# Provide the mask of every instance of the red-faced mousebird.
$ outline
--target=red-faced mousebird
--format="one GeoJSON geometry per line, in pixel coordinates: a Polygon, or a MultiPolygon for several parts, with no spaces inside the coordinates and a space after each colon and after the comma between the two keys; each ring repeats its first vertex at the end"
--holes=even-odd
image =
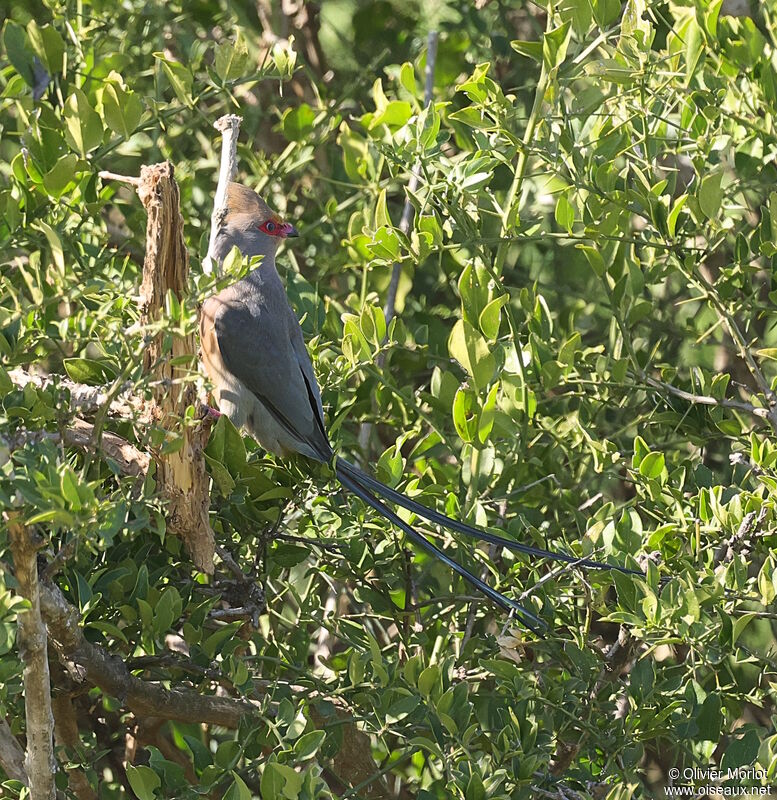
{"type": "Polygon", "coordinates": [[[545,558],[586,567],[643,575],[636,570],[521,544],[451,518],[425,506],[386,485],[340,457],[336,458],[327,436],[320,392],[298,320],[291,307],[275,265],[276,248],[284,238],[298,235],[296,229],[273,212],[256,192],[233,182],[228,188],[227,209],[218,232],[213,256],[219,264],[235,245],[244,256],[263,256],[259,266],[242,279],[208,299],[203,305],[200,325],[202,356],[220,412],[227,415],[236,428],[245,428],[267,450],[282,457],[296,453],[333,466],[339,482],[403,532],[411,540],[455,571],[502,609],[512,612],[530,629],[539,634],[545,623],[526,608],[491,587],[444,553],[386,505],[386,501],[410,511],[432,523],[467,536],[536,557],[545,558]]]}

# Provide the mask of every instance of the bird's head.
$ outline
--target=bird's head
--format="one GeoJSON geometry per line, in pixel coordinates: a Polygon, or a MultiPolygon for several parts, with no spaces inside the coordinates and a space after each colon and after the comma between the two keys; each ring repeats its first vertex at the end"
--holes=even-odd
{"type": "Polygon", "coordinates": [[[227,192],[227,210],[218,237],[216,250],[220,260],[236,245],[244,256],[260,255],[274,256],[278,246],[284,238],[298,236],[298,232],[292,224],[281,219],[255,191],[236,183],[230,183],[227,192]]]}

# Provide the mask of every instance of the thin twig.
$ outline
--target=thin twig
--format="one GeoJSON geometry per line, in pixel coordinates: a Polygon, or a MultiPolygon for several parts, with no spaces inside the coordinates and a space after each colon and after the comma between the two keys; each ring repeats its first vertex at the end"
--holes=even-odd
{"type": "MultiPolygon", "coordinates": [[[[437,30],[431,30],[428,35],[427,42],[427,52],[425,74],[425,83],[424,106],[428,110],[433,101],[434,73],[437,53],[438,35],[437,30]]],[[[412,194],[416,192],[420,181],[421,165],[418,160],[412,168],[408,184],[407,191],[399,228],[406,236],[409,232],[413,217],[413,206],[410,198],[412,194]]],[[[393,264],[391,277],[384,307],[384,315],[387,327],[395,316],[395,309],[396,299],[401,272],[401,263],[397,261],[393,264]]],[[[369,422],[364,422],[360,428],[358,439],[361,452],[366,453],[373,425],[369,422]]],[[[376,364],[379,370],[383,368],[387,352],[383,350],[377,355],[376,364]]]]}
{"type": "MultiPolygon", "coordinates": [[[[427,110],[433,102],[434,73],[436,60],[438,40],[438,32],[433,30],[428,33],[427,44],[427,52],[425,74],[425,84],[424,105],[427,110]]],[[[421,165],[417,161],[412,170],[408,185],[408,189],[399,226],[403,234],[408,235],[413,217],[413,206],[409,196],[417,190],[420,178],[421,165]]],[[[387,326],[395,315],[396,296],[401,272],[401,263],[398,261],[393,264],[391,279],[388,289],[384,312],[387,326]]],[[[379,362],[386,359],[383,353],[379,357],[379,362]]]]}
{"type": "Polygon", "coordinates": [[[114,180],[130,184],[134,186],[139,186],[141,182],[141,178],[136,176],[131,176],[123,175],[104,170],[98,173],[99,177],[105,180],[114,180]]]}

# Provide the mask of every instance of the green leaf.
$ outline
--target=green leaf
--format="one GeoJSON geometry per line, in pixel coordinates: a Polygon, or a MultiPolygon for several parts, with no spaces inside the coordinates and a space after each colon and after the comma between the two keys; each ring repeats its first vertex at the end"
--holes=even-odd
{"type": "Polygon", "coordinates": [[[281,129],[285,137],[290,141],[299,142],[305,141],[313,132],[316,113],[308,104],[304,102],[297,106],[287,109],[284,113],[281,123],[281,129]]]}
{"type": "Polygon", "coordinates": [[[453,422],[457,432],[461,439],[465,442],[470,442],[474,441],[478,416],[478,409],[476,397],[472,391],[466,388],[459,388],[454,397],[452,411],[453,422]]]}
{"type": "Polygon", "coordinates": [[[108,126],[112,131],[126,140],[131,137],[139,125],[143,110],[142,102],[134,92],[124,89],[122,85],[117,82],[107,83],[102,90],[101,96],[103,118],[108,126]]]}
{"type": "Polygon", "coordinates": [[[193,77],[191,72],[181,63],[166,58],[163,53],[157,52],[153,54],[161,64],[164,72],[176,96],[181,103],[188,107],[193,105],[192,91],[193,83],[193,77]]]}
{"type": "Polygon", "coordinates": [[[480,443],[485,444],[489,439],[494,423],[496,412],[496,403],[499,386],[498,380],[492,386],[478,418],[478,429],[477,436],[480,443]]]}
{"type": "Polygon", "coordinates": [[[531,58],[539,63],[542,63],[543,57],[543,43],[538,41],[528,41],[514,40],[510,42],[512,48],[521,55],[531,58]]]}
{"type": "Polygon", "coordinates": [[[555,218],[557,223],[571,234],[575,219],[575,212],[574,208],[565,194],[560,194],[557,200],[555,211],[555,218]]]}
{"type": "Polygon", "coordinates": [[[733,624],[732,641],[732,646],[734,646],[745,629],[756,616],[754,613],[746,613],[736,618],[733,624]]]}
{"type": "Polygon", "coordinates": [[[245,470],[246,464],[246,450],[242,437],[226,415],[222,415],[218,419],[211,432],[205,452],[209,456],[216,461],[224,465],[232,476],[241,476],[245,470]]]}
{"type": "Polygon", "coordinates": [[[59,158],[56,163],[43,177],[43,187],[52,199],[58,200],[68,189],[74,185],[78,175],[77,167],[79,159],[74,153],[68,153],[59,158]]]}
{"type": "Polygon", "coordinates": [[[65,120],[65,137],[71,147],[82,156],[86,156],[87,153],[102,142],[103,128],[99,115],[92,107],[83,91],[76,88],[66,101],[64,114],[65,120]]]}
{"type": "Polygon", "coordinates": [[[575,247],[582,251],[596,275],[600,277],[604,275],[606,268],[603,258],[599,251],[591,246],[579,244],[575,247]]]}
{"type": "Polygon", "coordinates": [[[108,363],[87,358],[69,358],[62,360],[67,374],[73,381],[90,385],[101,385],[109,382],[115,379],[118,373],[114,367],[108,363]]]}
{"type": "Polygon", "coordinates": [[[49,24],[39,27],[35,21],[31,20],[27,26],[27,34],[30,45],[50,75],[55,75],[64,71],[65,59],[65,43],[59,32],[49,24]]]}
{"type": "Polygon", "coordinates": [[[380,191],[376,202],[373,227],[377,229],[381,227],[392,227],[391,219],[388,213],[387,204],[387,192],[385,188],[380,191]]]}
{"type": "Polygon", "coordinates": [[[234,42],[226,41],[216,45],[214,66],[217,76],[224,82],[243,77],[248,60],[248,50],[242,32],[238,30],[234,42]]]}
{"type": "Polygon", "coordinates": [[[240,776],[232,770],[233,782],[224,795],[224,800],[252,800],[253,795],[250,790],[240,776]]]}
{"type": "Polygon", "coordinates": [[[556,68],[562,64],[566,56],[571,30],[571,25],[569,20],[558,27],[544,34],[542,49],[544,67],[549,71],[556,68]]]}
{"type": "MultiPolygon", "coordinates": [[[[733,735],[728,742],[721,760],[720,768],[724,772],[750,766],[756,761],[761,744],[761,740],[757,730],[751,728],[740,736],[733,735]]],[[[741,732],[741,728],[737,733],[741,732]]]]}
{"type": "Polygon", "coordinates": [[[64,275],[66,270],[63,247],[61,239],[58,233],[47,223],[41,220],[37,220],[34,224],[33,227],[41,231],[44,235],[48,243],[51,250],[52,259],[59,272],[64,275]]]}
{"type": "Polygon", "coordinates": [[[699,731],[699,739],[706,741],[718,742],[723,722],[723,717],[721,713],[721,703],[718,693],[713,692],[708,694],[704,702],[698,711],[696,716],[696,720],[699,731]]]}
{"type": "Polygon", "coordinates": [[[510,297],[506,294],[502,294],[487,304],[479,316],[479,327],[487,339],[494,340],[497,338],[499,332],[501,320],[501,309],[508,301],[510,297]]]}
{"type": "Polygon", "coordinates": [[[263,800],[296,800],[299,796],[302,786],[303,777],[290,767],[272,761],[266,764],[260,783],[260,789],[263,800]]]}
{"type": "Polygon", "coordinates": [[[326,731],[314,730],[303,735],[294,743],[294,754],[297,759],[301,761],[313,757],[326,739],[326,731]]]}
{"type": "Polygon", "coordinates": [[[415,98],[418,94],[418,89],[415,77],[415,70],[413,64],[409,62],[404,62],[401,67],[399,77],[401,85],[415,98]]]}
{"type": "Polygon", "coordinates": [[[33,54],[27,47],[27,37],[24,30],[9,18],[4,25],[2,42],[8,60],[17,72],[29,86],[34,86],[36,82],[33,67],[33,54]]]}
{"type": "Polygon", "coordinates": [[[721,186],[722,176],[722,170],[707,174],[703,177],[698,191],[697,198],[701,209],[705,216],[709,219],[716,217],[719,213],[723,194],[721,186]]]}
{"type": "Polygon", "coordinates": [[[145,765],[135,766],[129,763],[126,767],[126,775],[132,789],[138,800],[154,800],[155,796],[155,790],[161,787],[161,780],[155,771],[145,765]]]}
{"type": "Polygon", "coordinates": [[[440,671],[438,665],[433,665],[424,669],[419,676],[417,685],[419,691],[423,696],[428,698],[432,693],[433,689],[439,684],[440,678],[440,671]]]}
{"type": "Polygon", "coordinates": [[[448,343],[449,352],[469,374],[478,390],[484,389],[492,379],[496,366],[495,360],[486,341],[474,327],[464,320],[458,320],[450,335],[448,343]]]}
{"type": "Polygon", "coordinates": [[[639,470],[640,474],[650,479],[656,479],[660,477],[665,467],[665,458],[663,453],[655,452],[651,452],[643,458],[639,466],[639,470]]]}
{"type": "Polygon", "coordinates": [[[675,237],[677,223],[680,213],[687,202],[688,196],[686,193],[676,199],[667,219],[667,228],[670,236],[675,237]]]}
{"type": "Polygon", "coordinates": [[[63,497],[72,509],[72,510],[77,511],[81,510],[82,505],[78,490],[78,480],[74,472],[69,466],[65,466],[62,471],[60,488],[63,497]]]}

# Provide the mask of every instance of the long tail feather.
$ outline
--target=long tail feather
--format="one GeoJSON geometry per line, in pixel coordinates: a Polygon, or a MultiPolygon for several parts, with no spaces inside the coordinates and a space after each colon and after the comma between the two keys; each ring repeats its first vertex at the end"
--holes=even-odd
{"type": "Polygon", "coordinates": [[[529,555],[569,563],[573,563],[577,566],[603,570],[612,570],[631,575],[644,576],[643,572],[618,565],[614,565],[594,560],[576,557],[562,551],[552,551],[524,544],[492,534],[480,528],[462,522],[429,508],[384,484],[360,469],[339,457],[336,463],[336,472],[339,478],[346,474],[385,499],[406,509],[431,522],[458,533],[529,555]]]}
{"type": "Polygon", "coordinates": [[[539,636],[543,635],[542,630],[545,626],[544,622],[515,601],[498,592],[447,555],[400,518],[356,479],[343,469],[336,472],[341,483],[348,489],[392,523],[402,530],[411,540],[426,550],[466,580],[502,609],[514,612],[527,627],[539,636]]]}

